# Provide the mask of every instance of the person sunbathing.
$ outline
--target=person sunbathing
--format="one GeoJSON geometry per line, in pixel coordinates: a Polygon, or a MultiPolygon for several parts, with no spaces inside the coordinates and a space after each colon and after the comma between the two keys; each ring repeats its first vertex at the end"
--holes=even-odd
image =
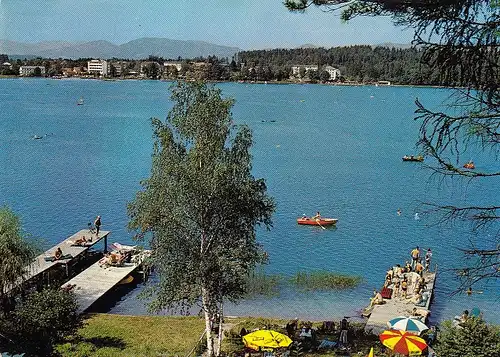
{"type": "Polygon", "coordinates": [[[369,307],[371,308],[372,307],[375,305],[379,305],[384,303],[384,300],[382,296],[379,292],[375,290],[374,293],[375,294],[373,298],[371,299],[369,307]]]}
{"type": "Polygon", "coordinates": [[[406,300],[408,301],[405,302],[415,304],[420,304],[422,301],[422,296],[419,292],[412,297],[406,300]]]}
{"type": "Polygon", "coordinates": [[[86,238],[86,236],[83,236],[73,241],[72,245],[75,246],[83,246],[87,243],[92,241],[92,238],[86,238]]]}
{"type": "Polygon", "coordinates": [[[54,255],[55,260],[58,260],[62,258],[63,254],[63,253],[60,247],[58,247],[55,252],[54,255]]]}

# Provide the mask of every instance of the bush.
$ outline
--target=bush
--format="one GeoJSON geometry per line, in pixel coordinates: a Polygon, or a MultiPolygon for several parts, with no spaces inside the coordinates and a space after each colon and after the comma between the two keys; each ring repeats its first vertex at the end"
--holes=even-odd
{"type": "Polygon", "coordinates": [[[454,357],[458,356],[465,357],[493,357],[500,356],[500,327],[486,324],[482,319],[473,317],[459,327],[454,327],[450,321],[446,321],[440,325],[440,331],[435,349],[438,356],[443,357],[454,357]]]}
{"type": "Polygon", "coordinates": [[[42,291],[30,294],[26,299],[18,304],[11,315],[11,320],[14,324],[14,330],[11,338],[15,343],[16,346],[22,346],[23,352],[36,355],[50,355],[53,349],[55,343],[60,341],[66,336],[71,335],[76,333],[78,328],[82,326],[82,321],[80,317],[77,313],[77,301],[72,293],[57,289],[46,289],[42,291]]]}

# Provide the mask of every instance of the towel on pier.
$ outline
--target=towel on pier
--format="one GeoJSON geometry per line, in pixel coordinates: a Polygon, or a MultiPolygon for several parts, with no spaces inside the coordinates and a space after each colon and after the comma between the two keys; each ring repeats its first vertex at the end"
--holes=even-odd
{"type": "Polygon", "coordinates": [[[385,299],[391,299],[393,290],[389,288],[385,287],[383,288],[382,288],[380,292],[381,296],[385,299]]]}

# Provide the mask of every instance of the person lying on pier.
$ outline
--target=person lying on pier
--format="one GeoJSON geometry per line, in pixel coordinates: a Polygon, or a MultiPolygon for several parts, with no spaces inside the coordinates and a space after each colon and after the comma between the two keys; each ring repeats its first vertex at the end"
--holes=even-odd
{"type": "Polygon", "coordinates": [[[76,287],[76,284],[67,284],[63,286],[62,285],[61,290],[68,292],[72,290],[76,287]]]}
{"type": "Polygon", "coordinates": [[[110,252],[112,253],[107,253],[100,261],[99,259],[99,264],[101,267],[106,266],[121,266],[123,265],[125,261],[127,256],[118,252],[110,252]]]}
{"type": "Polygon", "coordinates": [[[421,303],[423,299],[422,300],[422,296],[419,292],[412,297],[408,299],[406,299],[406,303],[410,303],[416,305],[421,303]]]}
{"type": "Polygon", "coordinates": [[[415,307],[414,307],[411,313],[411,316],[417,318],[422,321],[425,321],[426,317],[429,315],[429,311],[428,311],[424,309],[418,309],[415,307]]]}
{"type": "Polygon", "coordinates": [[[86,238],[86,236],[81,236],[83,237],[78,238],[74,241],[70,241],[72,246],[85,246],[87,242],[88,243],[92,242],[92,237],[86,238]]]}

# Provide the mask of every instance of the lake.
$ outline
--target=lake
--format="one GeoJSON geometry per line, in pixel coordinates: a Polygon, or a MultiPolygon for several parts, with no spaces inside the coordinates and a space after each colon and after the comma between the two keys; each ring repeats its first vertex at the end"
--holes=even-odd
{"type": "MultiPolygon", "coordinates": [[[[498,308],[498,283],[480,294],[449,296],[458,286],[447,270],[464,262],[457,248],[466,246],[471,235],[468,222],[458,222],[453,225],[434,225],[435,218],[422,213],[422,202],[487,204],[492,197],[498,198],[498,179],[468,182],[441,180],[419,163],[401,162],[404,154],[415,154],[419,123],[413,120],[416,97],[429,107],[438,108],[451,92],[445,89],[402,87],[291,85],[223,83],[218,85],[225,95],[237,99],[233,112],[235,123],[247,123],[254,132],[254,172],[256,177],[264,177],[277,204],[273,230],[258,232],[258,238],[270,256],[267,273],[291,276],[300,271],[326,270],[362,276],[364,282],[354,290],[308,293],[286,290],[277,298],[257,298],[226,307],[226,314],[309,318],[319,320],[355,315],[368,304],[373,289],[382,286],[386,269],[397,263],[403,264],[414,246],[433,249],[433,262],[439,265],[436,295],[432,306],[433,320],[449,319],[467,309],[477,306],[482,309],[487,320],[500,323],[498,308]],[[311,215],[317,212],[339,219],[336,229],[298,226],[295,219],[303,214],[311,215]],[[413,219],[418,211],[420,220],[413,219]]],[[[47,248],[86,226],[100,213],[104,229],[112,231],[111,242],[130,243],[132,235],[127,229],[126,205],[140,188],[140,180],[148,177],[151,162],[152,144],[151,117],[165,118],[171,106],[167,82],[27,79],[1,79],[0,84],[0,204],[10,206],[22,219],[25,232],[43,239],[47,248]],[[76,105],[80,97],[84,97],[84,105],[76,105]],[[39,140],[32,140],[33,135],[44,136],[39,140]]],[[[135,300],[139,287],[123,298],[111,311],[117,313],[146,313],[143,302],[135,300]]],[[[499,164],[480,152],[471,151],[463,161],[473,158],[478,169],[491,169],[499,164]]],[[[473,239],[485,240],[494,236],[492,231],[482,231],[473,239]]]]}

